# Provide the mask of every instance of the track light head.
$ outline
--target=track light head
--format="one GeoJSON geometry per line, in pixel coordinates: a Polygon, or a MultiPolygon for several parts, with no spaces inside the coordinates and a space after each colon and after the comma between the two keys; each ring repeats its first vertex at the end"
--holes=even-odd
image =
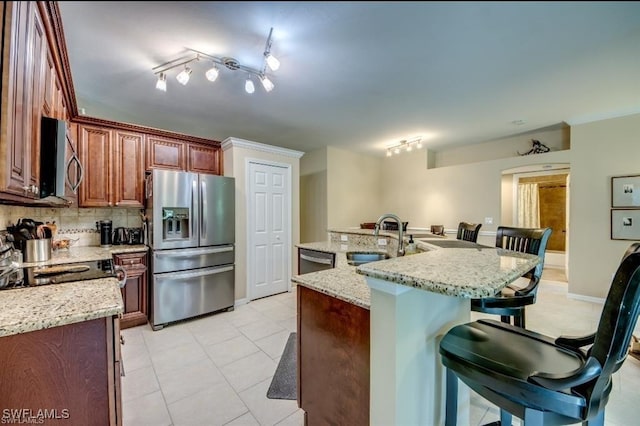
{"type": "Polygon", "coordinates": [[[183,84],[181,85],[186,85],[190,79],[190,75],[192,71],[190,67],[186,66],[185,66],[184,70],[179,73],[176,77],[179,83],[183,84]]]}
{"type": "Polygon", "coordinates": [[[249,94],[253,94],[255,91],[255,87],[253,82],[250,77],[248,77],[245,82],[245,91],[249,94]]]}
{"type": "Polygon", "coordinates": [[[167,88],[166,81],[166,76],[163,72],[158,75],[158,79],[156,83],[156,89],[166,92],[167,88]]]}
{"type": "Polygon", "coordinates": [[[271,70],[276,71],[279,69],[280,65],[280,61],[274,56],[270,53],[265,54],[265,59],[268,65],[271,70]]]}
{"type": "Polygon", "coordinates": [[[267,77],[263,75],[260,78],[260,80],[266,92],[271,92],[274,88],[275,87],[272,81],[267,77]]]}
{"type": "Polygon", "coordinates": [[[219,69],[214,65],[210,69],[206,71],[205,75],[208,81],[209,80],[210,82],[214,82],[217,78],[219,74],[219,69]]]}

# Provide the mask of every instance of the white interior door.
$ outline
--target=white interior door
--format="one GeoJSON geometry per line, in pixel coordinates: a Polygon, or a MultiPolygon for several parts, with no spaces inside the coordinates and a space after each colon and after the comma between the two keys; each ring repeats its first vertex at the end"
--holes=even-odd
{"type": "Polygon", "coordinates": [[[290,219],[291,204],[290,185],[290,170],[288,166],[269,164],[250,160],[248,170],[249,186],[248,199],[248,248],[248,296],[252,300],[288,291],[290,283],[289,279],[291,266],[290,254],[291,250],[290,233],[291,224],[290,219]]]}

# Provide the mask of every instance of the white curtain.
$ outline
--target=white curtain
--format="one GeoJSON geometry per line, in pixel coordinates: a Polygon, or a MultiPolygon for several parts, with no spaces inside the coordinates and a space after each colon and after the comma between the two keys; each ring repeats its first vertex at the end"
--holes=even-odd
{"type": "Polygon", "coordinates": [[[538,228],[540,225],[539,198],[538,183],[524,183],[522,184],[518,184],[518,198],[517,202],[518,220],[518,227],[534,228],[538,228]]]}

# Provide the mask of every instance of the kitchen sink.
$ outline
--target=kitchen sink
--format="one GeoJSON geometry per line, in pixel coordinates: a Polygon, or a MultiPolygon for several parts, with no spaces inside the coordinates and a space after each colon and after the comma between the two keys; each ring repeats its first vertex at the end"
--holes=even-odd
{"type": "Polygon", "coordinates": [[[357,251],[346,252],[347,262],[351,265],[356,266],[371,262],[383,260],[390,258],[389,254],[377,252],[357,251]]]}

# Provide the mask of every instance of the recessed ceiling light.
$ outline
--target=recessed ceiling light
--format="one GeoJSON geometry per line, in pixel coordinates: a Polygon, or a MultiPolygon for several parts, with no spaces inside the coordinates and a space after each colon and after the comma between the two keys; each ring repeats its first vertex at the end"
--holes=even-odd
{"type": "Polygon", "coordinates": [[[526,122],[524,120],[518,119],[520,120],[516,120],[512,121],[512,124],[517,125],[522,125],[526,122]]]}

